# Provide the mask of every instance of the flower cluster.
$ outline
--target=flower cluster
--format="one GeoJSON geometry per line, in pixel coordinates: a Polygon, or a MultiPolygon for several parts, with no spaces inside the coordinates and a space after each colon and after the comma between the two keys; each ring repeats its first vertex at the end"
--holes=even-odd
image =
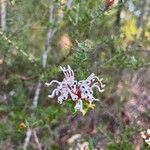
{"type": "Polygon", "coordinates": [[[56,96],[58,97],[58,103],[62,104],[64,100],[70,99],[74,101],[75,101],[75,111],[79,111],[83,113],[84,115],[83,102],[84,101],[86,101],[90,104],[88,105],[92,105],[92,102],[96,101],[100,101],[94,97],[93,94],[93,89],[95,88],[100,92],[102,93],[104,90],[105,84],[102,83],[102,78],[100,79],[92,73],[86,80],[81,80],[79,81],[75,80],[74,73],[74,72],[68,64],[67,68],[63,67],[60,66],[60,68],[63,72],[65,77],[64,78],[62,82],[56,81],[58,80],[53,80],[49,83],[44,83],[48,86],[49,86],[55,83],[57,85],[55,89],[53,91],[51,95],[48,95],[49,98],[52,98],[56,96]]]}
{"type": "Polygon", "coordinates": [[[146,129],[148,130],[144,132],[141,132],[141,136],[150,147],[150,129],[146,129]]]}

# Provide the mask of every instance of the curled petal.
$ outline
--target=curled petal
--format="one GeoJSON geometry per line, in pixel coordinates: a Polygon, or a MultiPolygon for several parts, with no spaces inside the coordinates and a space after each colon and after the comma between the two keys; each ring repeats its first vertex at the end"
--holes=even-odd
{"type": "Polygon", "coordinates": [[[61,82],[60,82],[56,80],[52,80],[50,83],[46,82],[45,85],[48,86],[52,85],[53,83],[57,83],[59,86],[61,82]]]}
{"type": "Polygon", "coordinates": [[[63,100],[62,96],[59,96],[57,101],[58,101],[59,104],[62,104],[63,100]]]}
{"type": "Polygon", "coordinates": [[[53,98],[55,95],[56,94],[57,95],[59,91],[56,89],[54,89],[51,95],[48,95],[49,98],[53,98]]]}
{"type": "Polygon", "coordinates": [[[70,77],[73,77],[74,80],[74,73],[70,66],[68,64],[68,66],[70,77]]]}
{"type": "Polygon", "coordinates": [[[93,73],[85,80],[92,80],[95,76],[95,74],[93,73]]]}
{"type": "Polygon", "coordinates": [[[65,76],[66,79],[68,75],[65,67],[63,68],[61,65],[60,68],[63,72],[65,76]]]}
{"type": "Polygon", "coordinates": [[[104,78],[99,79],[99,77],[95,76],[94,77],[98,82],[98,84],[99,82],[102,88],[106,87],[104,86],[106,85],[102,83],[103,79],[104,78]]]}
{"type": "Polygon", "coordinates": [[[61,95],[65,101],[68,97],[68,92],[66,90],[63,94],[62,92],[61,95]]]}
{"type": "Polygon", "coordinates": [[[101,101],[99,99],[95,99],[94,97],[94,101],[101,101]]]}
{"type": "Polygon", "coordinates": [[[56,94],[55,92],[56,96],[58,96],[60,92],[59,90],[56,90],[56,94]]]}
{"type": "Polygon", "coordinates": [[[86,80],[86,82],[88,85],[92,83],[95,79],[94,80],[95,74],[93,72],[86,80]]]}
{"type": "Polygon", "coordinates": [[[69,80],[71,76],[69,67],[68,69],[65,68],[66,79],[69,80]]]}
{"type": "Polygon", "coordinates": [[[78,96],[76,95],[67,87],[67,90],[71,97],[73,101],[78,100],[78,96]]]}
{"type": "Polygon", "coordinates": [[[61,66],[60,67],[60,68],[63,72],[63,67],[61,66]]]}
{"type": "Polygon", "coordinates": [[[65,80],[68,82],[73,82],[74,80],[74,73],[70,66],[68,64],[67,68],[68,66],[67,70],[64,66],[64,68],[60,66],[60,68],[63,72],[65,76],[65,80]]]}
{"type": "Polygon", "coordinates": [[[100,93],[104,92],[104,89],[101,89],[98,85],[94,84],[91,86],[92,89],[96,87],[100,93]]]}
{"type": "Polygon", "coordinates": [[[99,99],[95,99],[93,96],[87,100],[91,103],[90,104],[94,101],[99,101],[99,99]]]}

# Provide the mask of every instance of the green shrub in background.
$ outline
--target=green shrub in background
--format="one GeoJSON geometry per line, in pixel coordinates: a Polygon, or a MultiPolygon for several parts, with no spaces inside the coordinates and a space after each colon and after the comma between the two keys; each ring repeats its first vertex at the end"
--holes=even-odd
{"type": "MultiPolygon", "coordinates": [[[[110,76],[111,69],[119,71],[126,69],[136,71],[140,68],[149,66],[150,60],[149,52],[143,52],[149,50],[148,25],[148,20],[143,28],[143,33],[139,38],[137,36],[139,29],[137,25],[140,19],[139,16],[135,15],[136,11],[141,10],[143,6],[138,2],[133,0],[134,11],[130,11],[129,5],[130,1],[121,1],[117,4],[112,6],[108,11],[104,11],[104,1],[100,0],[74,0],[72,6],[69,10],[60,0],[51,2],[47,0],[39,1],[32,0],[28,1],[18,0],[8,1],[7,8],[7,32],[0,36],[0,60],[3,60],[0,66],[0,96],[0,100],[6,95],[5,101],[0,101],[0,149],[5,149],[6,143],[10,142],[14,149],[21,149],[24,141],[27,129],[31,128],[39,130],[39,140],[50,149],[59,149],[59,134],[60,129],[63,125],[68,127],[70,124],[65,124],[68,116],[76,117],[80,115],[75,113],[73,108],[74,104],[70,101],[63,105],[58,105],[55,99],[48,99],[47,96],[50,91],[44,86],[45,82],[55,79],[62,80],[62,75],[58,69],[60,65],[64,66],[68,63],[74,70],[78,80],[85,79],[92,71],[99,76],[103,76],[107,86],[106,92],[101,95],[96,94],[102,100],[98,103],[102,105],[108,103],[104,101],[111,93],[115,88],[115,81],[116,75],[110,76]],[[45,46],[48,29],[54,29],[57,28],[55,35],[50,43],[50,47],[48,55],[47,67],[43,69],[41,63],[41,56],[45,46]],[[37,108],[33,110],[32,105],[36,85],[39,80],[42,84],[40,95],[37,108]],[[54,20],[56,20],[61,13],[65,14],[63,20],[59,23],[49,21],[49,7],[55,6],[55,13],[54,20]],[[68,39],[71,43],[71,47],[67,48],[63,48],[58,44],[64,41],[60,38],[67,34],[68,39]],[[124,18],[121,18],[121,13],[124,13],[124,18]],[[20,127],[22,123],[26,126],[20,127]],[[118,18],[120,21],[116,22],[118,18]]],[[[113,141],[108,142],[106,149],[111,150],[116,149],[120,150],[133,149],[133,144],[131,138],[133,129],[127,130],[123,124],[121,135],[122,141],[118,144],[113,141]]],[[[94,136],[88,139],[90,149],[93,149],[96,145],[94,136]]],[[[107,108],[99,106],[99,105],[93,110],[97,113],[105,112],[107,108]]],[[[119,101],[116,105],[123,108],[123,104],[119,101]]],[[[145,143],[141,149],[149,149],[145,143]]],[[[88,111],[85,117],[90,116],[88,111]]]]}

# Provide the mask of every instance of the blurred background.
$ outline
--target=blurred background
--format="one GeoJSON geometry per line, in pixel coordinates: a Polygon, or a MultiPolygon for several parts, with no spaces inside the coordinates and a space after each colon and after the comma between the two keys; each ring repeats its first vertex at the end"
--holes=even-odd
{"type": "Polygon", "coordinates": [[[43,0],[0,0],[0,17],[1,21],[0,32],[0,150],[98,150],[149,150],[148,146],[140,136],[140,132],[150,128],[150,0],[144,0],[140,1],[134,0],[43,0]],[[60,81],[63,79],[63,75],[58,66],[65,66],[69,64],[72,67],[78,80],[84,79],[93,72],[98,76],[103,78],[106,85],[105,91],[101,95],[95,91],[95,96],[101,100],[95,103],[96,107],[93,109],[88,109],[84,117],[81,113],[74,113],[74,104],[69,101],[59,105],[56,98],[50,100],[47,96],[55,87],[47,88],[43,83],[56,79],[60,81]]]}

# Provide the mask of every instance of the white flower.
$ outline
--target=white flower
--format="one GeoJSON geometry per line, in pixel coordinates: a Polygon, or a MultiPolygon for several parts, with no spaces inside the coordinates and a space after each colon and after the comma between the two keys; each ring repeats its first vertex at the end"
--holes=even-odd
{"type": "Polygon", "coordinates": [[[75,107],[75,111],[79,111],[83,113],[84,113],[83,105],[83,101],[88,101],[91,105],[93,101],[98,101],[98,99],[94,98],[93,93],[93,89],[96,88],[99,92],[103,92],[104,90],[105,84],[102,83],[103,78],[99,79],[93,72],[86,80],[83,80],[79,81],[75,80],[74,73],[70,66],[68,64],[67,68],[63,67],[60,66],[60,68],[64,74],[64,78],[62,82],[60,82],[56,80],[54,80],[49,83],[45,83],[46,86],[49,86],[53,84],[56,84],[56,88],[53,91],[51,95],[48,95],[48,97],[52,98],[56,96],[58,97],[58,103],[62,104],[64,100],[71,99],[76,102],[75,107]]]}

